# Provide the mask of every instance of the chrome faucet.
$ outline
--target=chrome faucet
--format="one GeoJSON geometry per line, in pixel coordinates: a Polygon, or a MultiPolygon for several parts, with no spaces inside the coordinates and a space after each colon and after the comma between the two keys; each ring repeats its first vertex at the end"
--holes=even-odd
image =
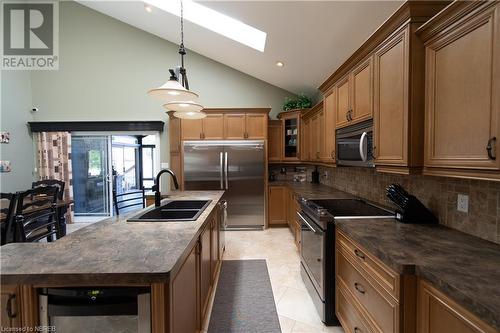
{"type": "Polygon", "coordinates": [[[160,207],[161,203],[160,181],[160,178],[163,173],[169,173],[171,176],[173,180],[174,184],[176,190],[179,189],[177,178],[175,174],[172,170],[168,169],[162,169],[157,175],[155,180],[155,184],[153,185],[152,189],[155,193],[155,207],[160,207]]]}

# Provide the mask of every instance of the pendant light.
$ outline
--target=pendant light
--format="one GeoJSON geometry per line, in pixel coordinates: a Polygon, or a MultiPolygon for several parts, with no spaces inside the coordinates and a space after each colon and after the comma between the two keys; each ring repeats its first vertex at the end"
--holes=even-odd
{"type": "Polygon", "coordinates": [[[200,119],[206,117],[206,113],[202,112],[203,106],[198,103],[198,94],[195,93],[189,90],[189,85],[186,70],[184,66],[184,56],[186,52],[183,41],[184,34],[183,27],[183,1],[180,0],[181,16],[180,14],[181,31],[181,41],[179,47],[179,53],[181,56],[181,66],[176,68],[175,72],[172,68],[169,71],[171,75],[168,81],[163,85],[155,89],[151,89],[148,94],[153,97],[167,103],[162,106],[169,111],[174,111],[174,116],[179,118],[190,119],[200,119]]]}

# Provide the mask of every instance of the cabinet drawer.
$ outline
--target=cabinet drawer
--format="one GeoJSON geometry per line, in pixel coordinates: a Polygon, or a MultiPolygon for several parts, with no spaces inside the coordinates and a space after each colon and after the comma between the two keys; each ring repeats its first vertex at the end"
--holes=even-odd
{"type": "Polygon", "coordinates": [[[336,298],[336,312],[344,330],[348,333],[368,333],[373,332],[368,325],[359,311],[354,302],[348,291],[342,287],[337,289],[336,298]]]}
{"type": "Polygon", "coordinates": [[[390,333],[399,331],[398,327],[399,317],[399,305],[390,295],[385,292],[380,292],[363,276],[361,272],[342,251],[337,251],[337,285],[344,286],[354,297],[361,305],[366,312],[377,332],[390,333]]]}
{"type": "Polygon", "coordinates": [[[399,301],[399,275],[387,267],[377,259],[369,255],[368,252],[358,245],[353,242],[340,232],[337,232],[337,243],[342,251],[344,251],[353,257],[354,263],[358,265],[368,272],[369,275],[374,278],[375,282],[382,288],[399,301]]]}

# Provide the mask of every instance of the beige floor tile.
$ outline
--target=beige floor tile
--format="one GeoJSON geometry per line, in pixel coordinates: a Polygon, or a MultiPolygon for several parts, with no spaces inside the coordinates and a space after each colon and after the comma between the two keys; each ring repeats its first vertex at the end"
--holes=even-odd
{"type": "Polygon", "coordinates": [[[277,310],[279,315],[282,315],[313,326],[322,326],[322,323],[311,299],[310,298],[306,290],[300,290],[292,288],[287,288],[277,305],[277,310]]]}
{"type": "Polygon", "coordinates": [[[289,333],[293,331],[293,328],[295,324],[295,320],[289,318],[284,316],[279,316],[279,320],[281,328],[282,333],[289,333]]]}

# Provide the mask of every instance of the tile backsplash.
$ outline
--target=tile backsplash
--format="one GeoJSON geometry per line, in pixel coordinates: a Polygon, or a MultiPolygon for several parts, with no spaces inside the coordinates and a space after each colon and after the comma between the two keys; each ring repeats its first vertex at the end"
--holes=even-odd
{"type": "MultiPolygon", "coordinates": [[[[385,188],[391,183],[399,183],[409,192],[415,196],[439,218],[439,223],[493,242],[500,244],[500,182],[490,182],[486,181],[415,175],[410,176],[380,173],[371,168],[343,167],[332,168],[324,167],[318,167],[320,174],[320,182],[327,185],[389,207],[394,207],[385,194],[385,188]],[[467,213],[457,211],[457,202],[458,194],[465,194],[469,196],[469,205],[467,213]]],[[[280,167],[270,169],[277,175],[277,179],[293,179],[294,167],[287,167],[287,175],[279,173],[280,167]]],[[[310,174],[314,167],[307,166],[307,178],[310,182],[310,174]]]]}

